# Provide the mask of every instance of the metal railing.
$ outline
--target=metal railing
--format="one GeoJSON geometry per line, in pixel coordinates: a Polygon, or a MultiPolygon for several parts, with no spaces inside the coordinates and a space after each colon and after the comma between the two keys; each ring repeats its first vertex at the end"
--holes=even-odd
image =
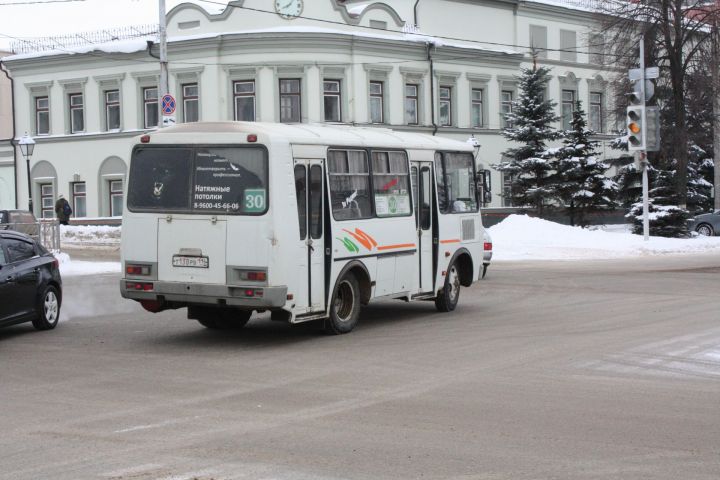
{"type": "Polygon", "coordinates": [[[5,230],[15,231],[26,234],[34,239],[51,252],[61,252],[60,230],[59,222],[54,219],[45,219],[32,223],[10,223],[0,224],[0,229],[5,230]]]}

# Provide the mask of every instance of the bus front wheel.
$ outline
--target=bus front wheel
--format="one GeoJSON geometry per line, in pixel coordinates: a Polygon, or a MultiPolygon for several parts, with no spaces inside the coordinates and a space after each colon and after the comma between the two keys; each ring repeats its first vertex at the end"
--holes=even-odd
{"type": "Polygon", "coordinates": [[[244,327],[251,317],[252,311],[240,310],[229,308],[201,307],[200,306],[190,306],[188,309],[188,318],[197,320],[200,324],[209,329],[218,330],[238,329],[244,327]]]}
{"type": "Polygon", "coordinates": [[[347,333],[353,330],[358,321],[360,309],[360,290],[357,280],[353,274],[346,274],[336,284],[331,301],[329,318],[325,322],[325,331],[330,334],[337,335],[347,333]]]}
{"type": "Polygon", "coordinates": [[[460,273],[458,267],[454,261],[449,267],[446,273],[444,285],[442,289],[435,300],[435,304],[438,311],[443,312],[449,312],[455,310],[459,299],[460,289],[461,285],[460,278],[460,273]]]}

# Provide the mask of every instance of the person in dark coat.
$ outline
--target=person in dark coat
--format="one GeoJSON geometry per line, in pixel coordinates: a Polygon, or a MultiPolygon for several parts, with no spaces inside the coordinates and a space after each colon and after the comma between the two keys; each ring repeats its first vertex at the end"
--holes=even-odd
{"type": "Polygon", "coordinates": [[[63,194],[60,194],[55,204],[55,212],[59,222],[62,225],[68,225],[72,210],[68,201],[64,198],[63,194]]]}

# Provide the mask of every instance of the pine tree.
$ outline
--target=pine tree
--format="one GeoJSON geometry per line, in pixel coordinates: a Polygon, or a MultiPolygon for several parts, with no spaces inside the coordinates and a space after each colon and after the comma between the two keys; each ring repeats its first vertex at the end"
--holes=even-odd
{"type": "Polygon", "coordinates": [[[508,149],[503,156],[510,159],[492,167],[511,175],[510,191],[504,195],[515,205],[535,207],[540,217],[553,192],[550,183],[550,176],[552,172],[552,164],[546,142],[559,139],[561,134],[551,126],[560,119],[555,114],[556,103],[543,97],[549,80],[547,67],[539,67],[534,63],[533,68],[522,68],[519,80],[519,97],[512,105],[512,112],[506,115],[507,126],[503,132],[503,136],[510,141],[522,144],[518,147],[508,149]]]}
{"type": "MultiPolygon", "coordinates": [[[[678,194],[675,188],[677,171],[666,169],[656,171],[652,187],[649,191],[649,202],[648,209],[650,228],[650,235],[668,237],[687,237],[689,233],[687,224],[690,217],[688,210],[678,207],[678,194]]],[[[633,232],[637,234],[643,234],[643,202],[636,202],[625,217],[632,220],[634,225],[633,232]]]]}
{"type": "Polygon", "coordinates": [[[707,153],[704,149],[697,145],[692,145],[689,150],[688,175],[688,210],[691,212],[703,212],[710,211],[713,206],[712,190],[713,188],[713,176],[714,166],[713,157],[707,153]]]}
{"type": "Polygon", "coordinates": [[[593,132],[587,128],[586,115],[582,108],[582,103],[577,101],[571,124],[571,129],[564,132],[563,146],[555,150],[556,161],[555,166],[556,173],[553,177],[553,188],[556,196],[565,207],[570,219],[571,226],[577,224],[585,228],[588,224],[588,215],[592,212],[616,208],[614,199],[617,193],[618,187],[614,181],[606,177],[605,173],[610,166],[599,160],[596,150],[599,143],[590,139],[593,132]]]}

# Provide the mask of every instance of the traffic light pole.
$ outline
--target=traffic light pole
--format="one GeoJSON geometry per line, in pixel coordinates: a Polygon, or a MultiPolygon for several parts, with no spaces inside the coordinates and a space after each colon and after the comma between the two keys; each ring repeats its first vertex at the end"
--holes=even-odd
{"type": "MultiPolygon", "coordinates": [[[[647,151],[641,151],[637,153],[640,157],[640,163],[642,167],[643,206],[643,235],[645,241],[649,241],[649,193],[648,166],[647,151]]],[[[646,79],[645,56],[645,38],[643,33],[640,40],[640,70],[641,74],[640,83],[640,91],[643,104],[646,102],[646,79]]],[[[646,108],[642,108],[642,145],[647,145],[647,133],[646,108]]]]}

